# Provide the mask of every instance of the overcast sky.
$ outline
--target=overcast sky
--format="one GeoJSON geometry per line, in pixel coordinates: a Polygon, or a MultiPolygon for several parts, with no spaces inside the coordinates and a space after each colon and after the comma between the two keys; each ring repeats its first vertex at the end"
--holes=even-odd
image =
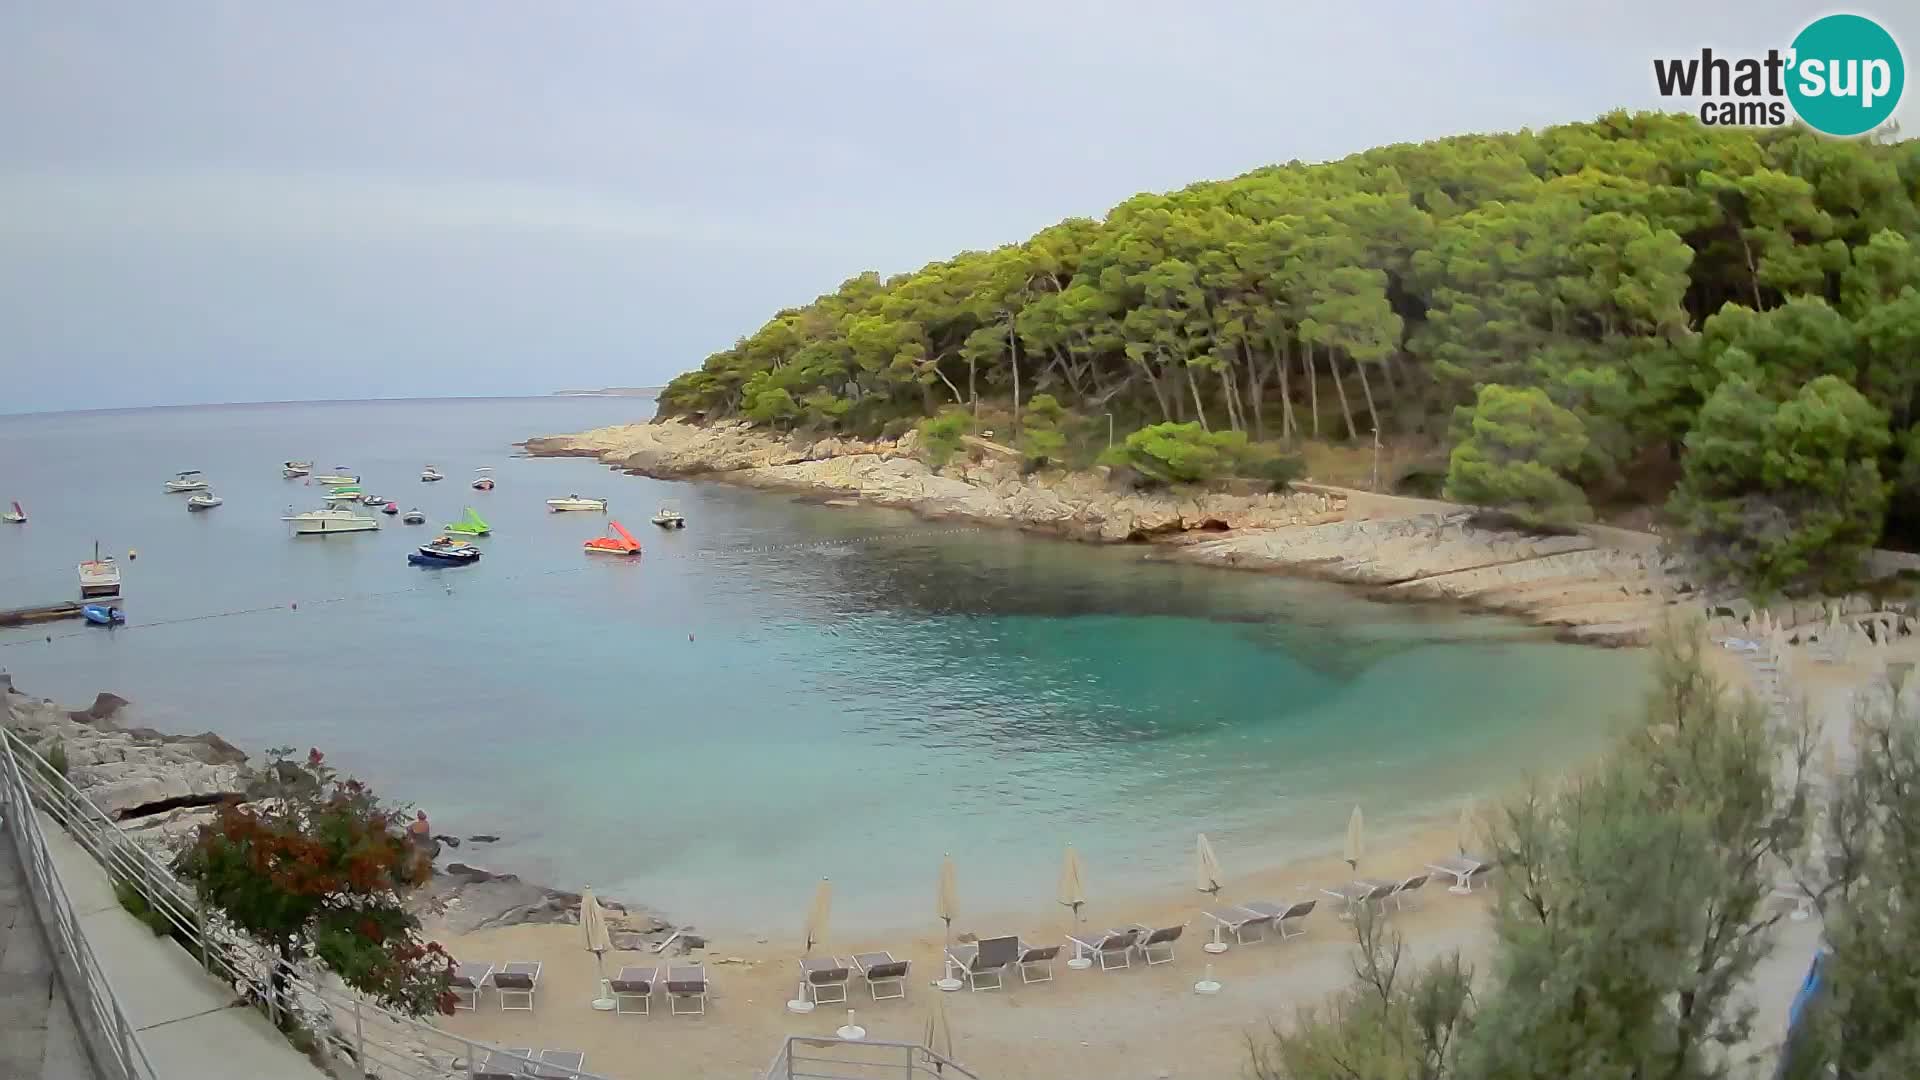
{"type": "MultiPolygon", "coordinates": [[[[1012,242],[1065,215],[1098,213],[1125,197],[1290,159],[1321,160],[1387,142],[1590,118],[1614,106],[1657,108],[1652,57],[1782,46],[1826,5],[1762,2],[1740,5],[1377,2],[1323,5],[1007,0],[850,3],[255,2],[0,3],[0,412],[192,402],[547,392],[558,388],[657,383],[860,270],[903,271],[958,250],[1012,242]]],[[[1911,4],[1851,8],[1881,20],[1914,58],[1920,23],[1911,4]]],[[[1912,133],[1919,91],[1908,91],[1900,113],[1912,133]]]]}

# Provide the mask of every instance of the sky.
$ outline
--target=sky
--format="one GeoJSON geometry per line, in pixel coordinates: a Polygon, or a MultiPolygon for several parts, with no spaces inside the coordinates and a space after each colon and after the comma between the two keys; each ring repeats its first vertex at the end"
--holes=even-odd
{"type": "MultiPolygon", "coordinates": [[[[1392,0],[1339,5],[1091,0],[646,4],[491,0],[301,3],[0,2],[0,413],[95,407],[328,398],[537,394],[564,388],[656,384],[860,271],[902,272],[962,250],[1014,242],[1067,215],[1096,215],[1129,196],[1290,160],[1324,160],[1384,143],[1588,119],[1615,107],[1658,108],[1652,58],[1782,47],[1826,6],[1761,0],[1738,7],[1632,0],[1601,7],[1499,1],[1446,7],[1392,0]]],[[[1875,18],[1920,59],[1920,8],[1884,4],[1846,9],[1875,18]]],[[[1920,134],[1919,87],[1895,114],[1920,134]]]]}

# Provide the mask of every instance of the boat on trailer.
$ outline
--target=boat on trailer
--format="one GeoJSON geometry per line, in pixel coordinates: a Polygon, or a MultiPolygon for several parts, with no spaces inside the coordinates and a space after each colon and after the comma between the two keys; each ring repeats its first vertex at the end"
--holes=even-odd
{"type": "Polygon", "coordinates": [[[586,552],[633,556],[641,554],[641,545],[617,520],[609,521],[608,534],[585,541],[583,547],[586,552]]]}

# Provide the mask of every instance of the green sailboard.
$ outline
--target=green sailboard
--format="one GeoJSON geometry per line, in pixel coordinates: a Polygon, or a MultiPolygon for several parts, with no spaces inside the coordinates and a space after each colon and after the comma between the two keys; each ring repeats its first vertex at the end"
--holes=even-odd
{"type": "Polygon", "coordinates": [[[443,531],[453,533],[476,536],[487,536],[490,532],[490,527],[477,513],[472,507],[467,507],[463,518],[454,523],[444,526],[443,531]]]}

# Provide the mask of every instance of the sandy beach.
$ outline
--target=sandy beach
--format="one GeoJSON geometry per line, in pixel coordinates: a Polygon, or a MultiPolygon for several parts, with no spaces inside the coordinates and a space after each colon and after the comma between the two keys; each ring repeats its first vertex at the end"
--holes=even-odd
{"type": "MultiPolygon", "coordinates": [[[[1056,970],[1055,982],[945,995],[959,1061],[978,1075],[1009,1080],[1237,1077],[1246,1074],[1248,1041],[1350,983],[1353,957],[1350,931],[1325,897],[1296,939],[1235,946],[1220,956],[1205,955],[1207,898],[1170,881],[1164,891],[1109,897],[1090,887],[1086,925],[1187,923],[1174,963],[1107,972],[1056,970]],[[1209,969],[1224,988],[1215,996],[1197,996],[1192,987],[1209,969]]],[[[573,925],[526,925],[441,937],[458,958],[494,962],[537,960],[544,964],[539,1001],[533,1012],[501,1012],[490,993],[479,1008],[442,1021],[450,1031],[492,1043],[582,1049],[589,1068],[611,1077],[660,1075],[741,1080],[761,1075],[787,1035],[829,1035],[847,1020],[845,1006],[828,1005],[805,1017],[788,1014],[782,1004],[795,995],[804,898],[798,898],[786,938],[716,938],[680,963],[706,962],[714,993],[705,1017],[597,1013],[588,1006],[595,991],[594,961],[573,925]]],[[[925,919],[893,928],[835,925],[819,951],[839,955],[884,948],[914,962],[906,1000],[871,1003],[856,982],[850,1002],[871,1039],[920,1042],[936,990],[943,931],[933,912],[934,879],[929,867],[925,919]]],[[[1417,961],[1458,949],[1473,966],[1485,969],[1491,943],[1487,891],[1460,897],[1436,881],[1394,923],[1417,961]]],[[[1845,742],[1854,696],[1892,661],[1920,659],[1920,643],[1907,640],[1839,663],[1815,663],[1803,648],[1794,650],[1793,684],[1830,739],[1845,742]]],[[[1760,967],[1750,991],[1757,1013],[1753,1047],[1772,1047],[1783,1033],[1786,1013],[1819,938],[1819,920],[1780,922],[1773,954],[1760,967]]],[[[1302,899],[1351,876],[1335,854],[1264,868],[1235,868],[1231,851],[1220,851],[1228,879],[1223,901],[1302,899]]],[[[1456,825],[1448,820],[1375,837],[1361,871],[1368,876],[1401,877],[1456,849],[1456,825]]],[[[1032,942],[1063,941],[1070,915],[1041,898],[1024,911],[973,912],[966,908],[966,866],[961,866],[958,935],[1019,933],[1032,942]]],[[[1734,652],[1716,645],[1705,652],[1711,668],[1735,690],[1751,687],[1750,670],[1734,652]]],[[[662,962],[651,954],[612,953],[606,968],[662,962]]]]}

